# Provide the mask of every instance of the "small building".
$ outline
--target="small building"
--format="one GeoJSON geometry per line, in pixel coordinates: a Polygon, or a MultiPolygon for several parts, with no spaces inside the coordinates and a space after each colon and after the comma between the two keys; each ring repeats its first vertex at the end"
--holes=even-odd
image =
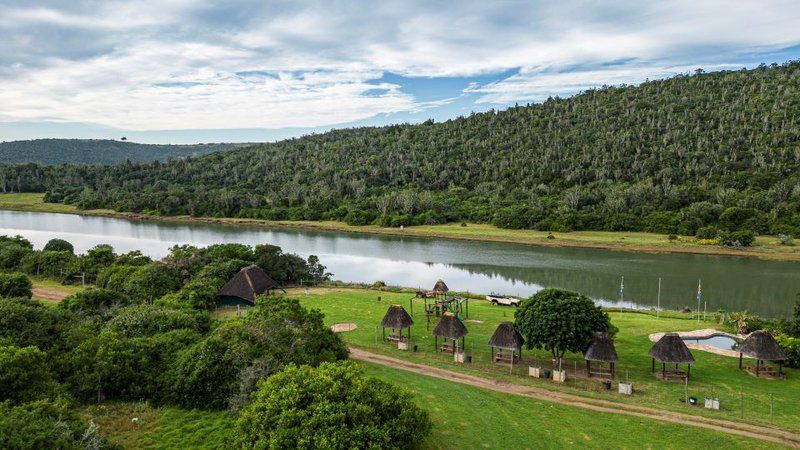
{"type": "Polygon", "coordinates": [[[524,343],[524,339],[520,333],[513,327],[513,323],[508,321],[500,323],[499,325],[489,340],[489,345],[491,348],[492,362],[512,363],[520,358],[522,353],[522,347],[524,343]],[[495,348],[501,350],[495,355],[495,348]]]}
{"type": "Polygon", "coordinates": [[[613,378],[615,373],[615,364],[618,360],[618,357],[613,340],[606,332],[596,332],[592,342],[584,355],[586,362],[587,377],[591,377],[595,375],[613,378]],[[601,364],[592,367],[592,362],[597,362],[601,364]],[[608,368],[603,367],[603,363],[608,363],[608,368]]]}
{"type": "Polygon", "coordinates": [[[769,332],[763,330],[759,330],[750,334],[739,347],[740,356],[739,369],[743,369],[743,356],[756,359],[756,363],[755,367],[747,366],[746,370],[758,377],[762,375],[770,377],[776,376],[776,373],[772,367],[764,364],[764,361],[774,361],[779,363],[779,368],[778,375],[782,373],[782,364],[787,358],[785,352],[769,332]]]}
{"type": "Polygon", "coordinates": [[[445,352],[456,353],[457,343],[458,339],[462,340],[460,349],[463,349],[465,344],[465,337],[468,333],[467,329],[460,319],[454,314],[448,311],[443,314],[441,319],[433,331],[435,350],[445,352]],[[438,344],[438,337],[443,339],[441,349],[438,344]]]}
{"type": "Polygon", "coordinates": [[[387,311],[381,322],[383,339],[386,340],[385,329],[389,327],[392,331],[388,337],[389,342],[399,342],[404,340],[409,340],[411,336],[411,328],[413,324],[413,320],[411,317],[401,305],[394,304],[389,306],[387,311]],[[409,329],[406,337],[403,336],[403,329],[409,329]]]}
{"type": "Polygon", "coordinates": [[[685,381],[689,379],[691,367],[695,360],[685,343],[677,333],[667,333],[662,336],[660,340],[654,344],[650,351],[650,355],[652,359],[652,372],[662,379],[669,381],[685,381]],[[656,359],[662,363],[662,372],[656,373],[655,364],[656,359]],[[679,369],[679,364],[688,364],[686,373],[679,369]],[[675,364],[674,368],[667,368],[667,364],[675,364]]]}
{"type": "Polygon", "coordinates": [[[267,294],[277,289],[284,290],[260,268],[255,265],[251,265],[242,269],[229,280],[218,292],[217,297],[219,305],[228,306],[254,306],[258,296],[267,294]]]}
{"type": "Polygon", "coordinates": [[[449,289],[445,282],[441,279],[439,279],[435,284],[431,292],[432,292],[437,295],[443,295],[450,291],[449,290],[449,289]]]}

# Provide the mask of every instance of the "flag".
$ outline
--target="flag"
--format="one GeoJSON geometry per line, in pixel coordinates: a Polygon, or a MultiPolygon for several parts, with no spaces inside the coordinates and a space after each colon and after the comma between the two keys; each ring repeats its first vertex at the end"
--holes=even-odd
{"type": "Polygon", "coordinates": [[[624,276],[621,277],[620,292],[620,299],[624,299],[624,276]]]}
{"type": "Polygon", "coordinates": [[[700,301],[702,297],[702,295],[701,280],[698,280],[698,285],[696,293],[696,298],[699,304],[700,301]]]}

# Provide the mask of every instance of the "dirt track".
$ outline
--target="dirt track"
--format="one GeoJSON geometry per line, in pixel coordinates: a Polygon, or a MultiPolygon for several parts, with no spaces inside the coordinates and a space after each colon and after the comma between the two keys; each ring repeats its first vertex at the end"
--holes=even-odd
{"type": "Polygon", "coordinates": [[[59,301],[66,297],[66,296],[70,295],[70,292],[60,290],[53,288],[40,287],[36,287],[32,289],[33,297],[49,300],[55,301],[59,301]]]}
{"type": "Polygon", "coordinates": [[[800,449],[800,435],[780,429],[680,413],[664,410],[597,399],[586,398],[575,395],[495,380],[415,363],[351,348],[351,357],[355,359],[425,375],[463,384],[526,397],[607,413],[623,414],[702,428],[776,443],[800,449]]]}

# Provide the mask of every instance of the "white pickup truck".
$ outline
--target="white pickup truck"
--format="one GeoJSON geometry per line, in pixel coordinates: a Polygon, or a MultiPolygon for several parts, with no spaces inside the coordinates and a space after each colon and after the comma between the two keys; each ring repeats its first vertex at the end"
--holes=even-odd
{"type": "Polygon", "coordinates": [[[520,305],[521,301],[515,298],[493,293],[486,296],[486,300],[496,306],[500,305],[507,306],[512,306],[516,307],[520,305]]]}

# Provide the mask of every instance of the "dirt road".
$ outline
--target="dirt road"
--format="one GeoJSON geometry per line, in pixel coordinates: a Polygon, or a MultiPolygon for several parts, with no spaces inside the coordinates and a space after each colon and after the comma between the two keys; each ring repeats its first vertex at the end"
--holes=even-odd
{"type": "Polygon", "coordinates": [[[702,428],[776,443],[800,449],[800,434],[790,432],[775,428],[692,415],[599,399],[592,399],[566,393],[550,391],[545,389],[515,384],[452,371],[367,352],[356,348],[351,348],[351,357],[355,359],[425,375],[463,384],[526,397],[607,413],[623,414],[702,428]]]}
{"type": "Polygon", "coordinates": [[[69,292],[53,288],[43,287],[36,287],[32,289],[33,297],[47,300],[56,301],[60,301],[71,293],[69,292]]]}

